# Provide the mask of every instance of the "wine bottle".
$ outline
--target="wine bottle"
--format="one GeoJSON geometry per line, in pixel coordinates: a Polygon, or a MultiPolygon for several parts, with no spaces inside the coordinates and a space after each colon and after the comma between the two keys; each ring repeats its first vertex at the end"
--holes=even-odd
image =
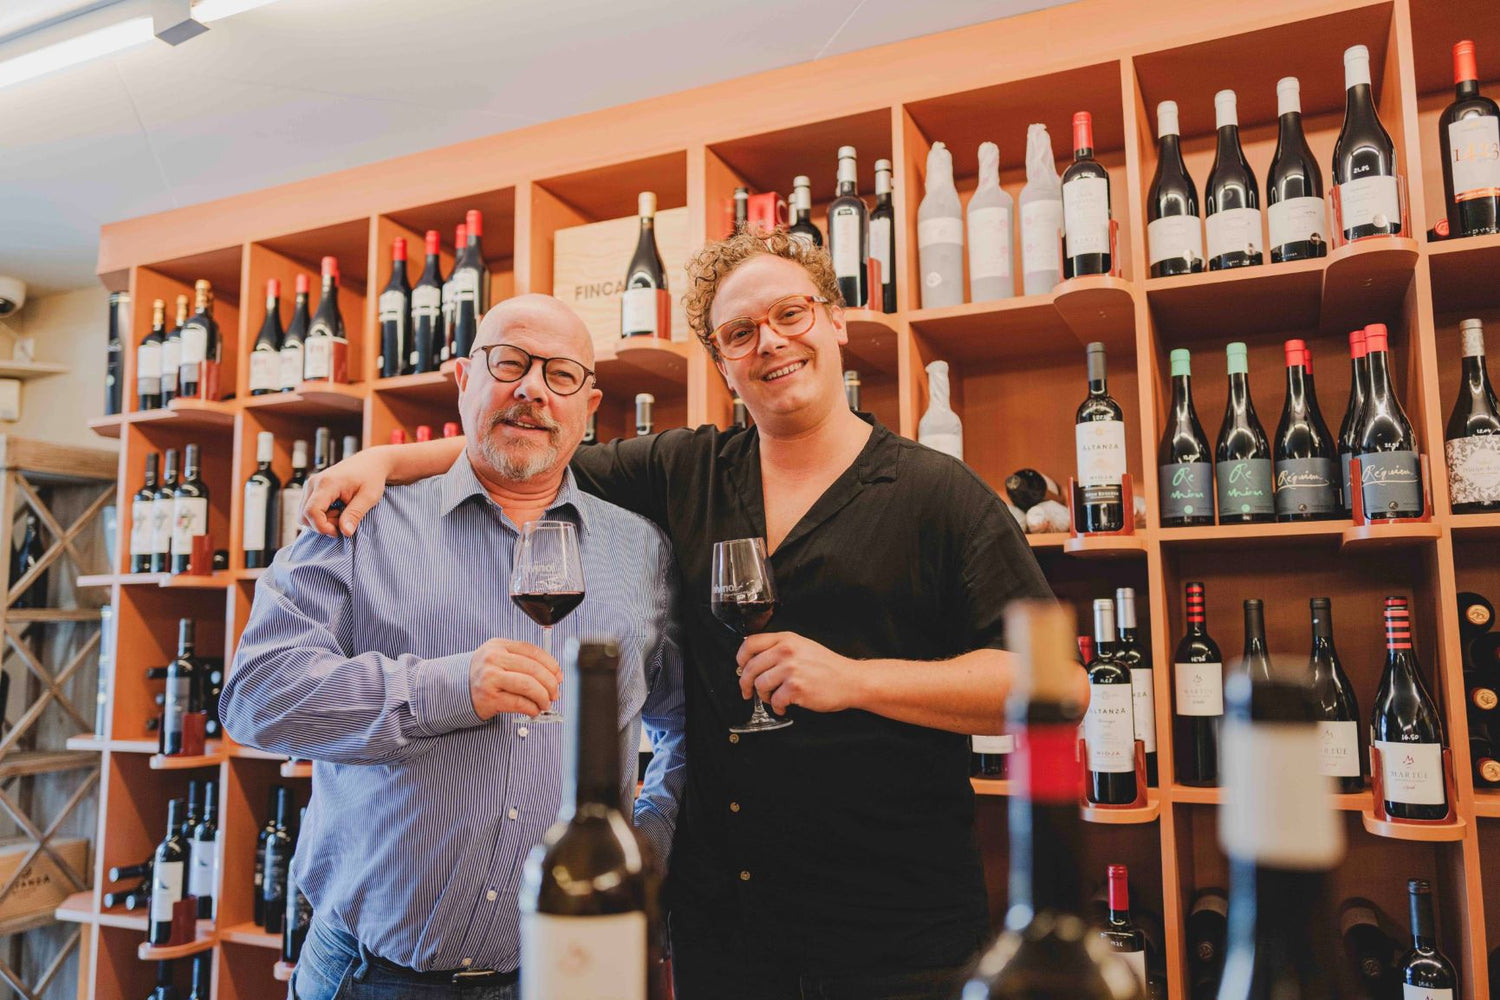
{"type": "Polygon", "coordinates": [[[1442,820],[1448,813],[1443,767],[1443,728],[1439,713],[1426,688],[1412,646],[1408,599],[1394,596],[1385,598],[1386,662],[1376,697],[1371,724],[1371,742],[1380,752],[1386,814],[1395,819],[1442,820]]]}
{"type": "Polygon", "coordinates": [[[1018,735],[1011,765],[1016,792],[1009,799],[1009,908],[1002,933],[982,954],[961,993],[965,1000],[1080,998],[1094,1000],[1136,995],[1130,972],[1097,935],[1086,933],[1081,915],[1078,858],[1082,856],[1081,822],[1077,807],[1076,706],[1070,693],[1077,668],[1070,654],[1072,623],[1067,612],[1052,604],[1020,603],[1007,608],[1007,635],[1015,639],[1017,678],[1007,702],[1007,727],[1018,735]]]}
{"type": "Polygon", "coordinates": [[[1365,328],[1368,374],[1367,396],[1359,420],[1356,453],[1361,462],[1362,496],[1365,515],[1368,520],[1420,517],[1425,509],[1418,447],[1412,427],[1396,395],[1389,368],[1387,331],[1385,325],[1373,324],[1365,328]]]}
{"type": "Polygon", "coordinates": [[[378,301],[380,329],[380,353],[377,360],[377,369],[382,378],[394,377],[409,372],[409,357],[412,351],[411,330],[412,291],[407,274],[407,248],[405,239],[398,237],[392,240],[391,276],[378,301]]]}
{"type": "MultiPolygon", "coordinates": [[[[584,433],[579,444],[598,444],[597,419],[597,412],[590,412],[587,418],[584,433]]],[[[405,432],[400,428],[396,428],[392,433],[391,443],[405,443],[405,432]],[[400,441],[396,439],[396,434],[400,434],[400,441]]]]}
{"type": "MultiPolygon", "coordinates": [[[[805,175],[797,175],[793,182],[794,187],[791,207],[793,214],[793,220],[789,228],[789,234],[810,247],[821,247],[823,243],[822,233],[811,220],[811,209],[810,178],[805,175]]],[[[872,215],[872,241],[875,222],[872,215]]]]}
{"type": "Polygon", "coordinates": [[[1333,639],[1330,597],[1315,597],[1310,600],[1312,631],[1312,646],[1309,664],[1310,681],[1319,729],[1319,769],[1321,774],[1334,779],[1337,790],[1342,793],[1357,793],[1364,790],[1361,762],[1362,758],[1358,732],[1359,708],[1353,687],[1340,662],[1333,639]]]}
{"type": "Polygon", "coordinates": [[[415,438],[416,442],[420,443],[432,440],[432,429],[430,425],[419,425],[415,431],[415,438]]]}
{"type": "MultiPolygon", "coordinates": [[[[293,847],[293,860],[287,865],[286,911],[284,917],[282,941],[282,961],[289,965],[295,965],[299,958],[310,926],[313,911],[310,902],[300,888],[295,873],[295,841],[293,847]]],[[[300,809],[297,830],[299,835],[306,821],[306,806],[300,809]]]]}
{"type": "Polygon", "coordinates": [[[963,213],[953,178],[952,155],[943,142],[933,142],[927,157],[924,196],[918,208],[918,248],[921,292],[920,305],[925,309],[957,305],[963,303],[963,252],[964,236],[963,213]]]}
{"type": "Polygon", "coordinates": [[[267,280],[265,315],[249,357],[249,386],[251,395],[262,395],[279,391],[281,387],[280,354],[284,337],[280,316],[280,280],[272,278],[267,280]]]}
{"type": "Polygon", "coordinates": [[[245,566],[248,570],[269,566],[278,548],[280,520],[280,482],[272,468],[274,452],[274,434],[265,430],[257,435],[257,467],[247,480],[244,489],[242,513],[243,517],[242,538],[245,566]]]}
{"type": "Polygon", "coordinates": [[[1445,455],[1449,476],[1450,496],[1454,513],[1476,513],[1500,510],[1500,404],[1488,376],[1482,320],[1464,319],[1460,325],[1463,356],[1461,383],[1445,432],[1445,455]]]}
{"type": "Polygon", "coordinates": [[[888,159],[878,159],[875,163],[876,187],[876,204],[870,215],[870,255],[879,262],[880,274],[880,302],[883,313],[892,313],[896,312],[895,235],[895,222],[892,198],[892,165],[888,159]]]}
{"type": "Polygon", "coordinates": [[[1339,223],[1345,242],[1376,235],[1400,235],[1402,231],[1402,212],[1395,147],[1389,135],[1379,120],[1372,98],[1368,48],[1356,44],[1344,52],[1346,99],[1345,118],[1334,149],[1333,178],[1339,197],[1339,223]]]}
{"type": "Polygon", "coordinates": [[[195,283],[195,313],[181,328],[179,333],[181,353],[177,392],[179,396],[194,398],[202,396],[206,399],[207,388],[201,385],[205,363],[218,363],[220,359],[220,336],[218,326],[212,315],[213,296],[210,282],[199,278],[195,283]]]}
{"type": "Polygon", "coordinates": [[[469,209],[466,213],[466,242],[462,249],[457,253],[452,280],[454,287],[453,335],[451,344],[453,357],[468,357],[475,343],[479,323],[489,308],[489,277],[482,250],[482,212],[469,209]]]}
{"type": "Polygon", "coordinates": [[[1428,1000],[1455,1000],[1457,992],[1457,976],[1453,965],[1437,946],[1436,931],[1431,885],[1427,880],[1413,878],[1408,881],[1412,942],[1412,947],[1401,960],[1401,971],[1406,995],[1417,994],[1428,1000]]]}
{"type": "Polygon", "coordinates": [[[1488,726],[1482,729],[1471,719],[1470,726],[1470,755],[1475,787],[1490,788],[1500,787],[1500,753],[1489,734],[1488,726]]]}
{"type": "Polygon", "coordinates": [[[277,808],[280,796],[285,790],[283,786],[273,785],[268,794],[268,804],[265,821],[257,832],[253,882],[253,911],[255,923],[264,929],[266,923],[264,897],[264,868],[266,845],[275,837],[277,808]]]}
{"type": "Polygon", "coordinates": [[[153,556],[153,508],[158,487],[159,455],[155,452],[146,454],[143,486],[132,496],[130,544],[130,573],[146,573],[151,571],[153,556]]]}
{"type": "Polygon", "coordinates": [[[321,262],[322,285],[319,305],[308,328],[304,348],[303,380],[308,381],[320,380],[341,383],[348,382],[347,363],[347,338],[343,318],[338,304],[339,270],[337,258],[325,255],[321,262]]]}
{"type": "Polygon", "coordinates": [[[1138,980],[1141,996],[1146,997],[1148,993],[1145,933],[1131,920],[1127,865],[1112,864],[1107,866],[1107,887],[1108,912],[1104,925],[1099,932],[1101,939],[1126,962],[1138,980]]]}
{"type": "Polygon", "coordinates": [[[288,547],[293,544],[302,531],[301,520],[301,510],[306,492],[308,456],[308,443],[304,440],[296,440],[293,445],[292,462],[292,476],[280,490],[278,518],[278,549],[288,547]]]}
{"type": "Polygon", "coordinates": [[[170,960],[158,960],[156,971],[156,984],[147,1000],[178,1000],[179,994],[174,982],[174,962],[170,960]]]}
{"type": "Polygon", "coordinates": [[[313,461],[313,473],[321,472],[333,465],[332,433],[330,428],[324,426],[316,428],[314,440],[313,461]]]}
{"type": "Polygon", "coordinates": [[[1266,197],[1272,263],[1323,257],[1327,255],[1327,229],[1321,169],[1307,144],[1302,124],[1299,79],[1285,76],[1277,84],[1279,124],[1277,146],[1267,178],[1266,197]]]}
{"type": "Polygon", "coordinates": [[[967,206],[969,298],[973,303],[1014,297],[1015,281],[1013,272],[1014,200],[999,184],[999,148],[994,142],[983,142],[979,148],[979,183],[967,206]]]}
{"type": "Polygon", "coordinates": [[[659,329],[658,316],[658,291],[668,289],[665,269],[658,251],[654,227],[656,196],[651,192],[641,192],[638,198],[639,228],[638,241],[625,278],[621,309],[621,336],[626,338],[634,336],[668,336],[670,332],[659,329]]]}
{"type": "Polygon", "coordinates": [[[855,370],[846,370],[843,374],[843,381],[846,398],[851,411],[860,412],[860,394],[861,384],[859,372],[855,370]]]}
{"type": "Polygon", "coordinates": [[[444,336],[443,321],[443,279],[441,269],[441,238],[438,230],[427,230],[425,236],[425,267],[418,284],[411,291],[412,340],[411,371],[426,372],[438,370],[440,362],[439,356],[444,336]]]}
{"type": "MultiPolygon", "coordinates": [[[[1458,616],[1461,640],[1465,646],[1474,638],[1489,631],[1494,621],[1495,611],[1493,604],[1480,594],[1469,591],[1458,592],[1458,616]]],[[[1465,669],[1469,669],[1466,660],[1465,669]]]]}
{"type": "Polygon", "coordinates": [[[1272,452],[1254,407],[1248,384],[1248,349],[1242,341],[1227,345],[1228,397],[1215,451],[1219,524],[1271,522],[1275,519],[1272,452]]]}
{"type": "Polygon", "coordinates": [[[1012,504],[1024,511],[1046,500],[1061,501],[1062,497],[1060,488],[1051,478],[1033,468],[1022,468],[1011,474],[1005,481],[1004,486],[1007,496],[1012,504]]]}
{"type": "Polygon", "coordinates": [[[533,849],[525,864],[519,896],[521,964],[526,970],[521,1000],[545,1000],[573,996],[661,997],[663,990],[659,958],[659,859],[621,811],[620,748],[617,723],[619,650],[615,643],[578,645],[570,639],[567,654],[570,690],[577,691],[577,700],[567,717],[574,743],[573,802],[565,802],[543,843],[533,849]]]}
{"type": "Polygon", "coordinates": [[[1164,528],[1214,524],[1213,455],[1194,407],[1191,390],[1191,359],[1189,350],[1181,348],[1170,351],[1172,398],[1170,410],[1159,448],[1159,490],[1162,508],[1161,522],[1164,528]]]}
{"type": "Polygon", "coordinates": [[[455,259],[453,269],[442,286],[443,336],[439,352],[439,363],[444,362],[455,356],[454,351],[456,286],[455,281],[458,271],[458,260],[467,244],[467,226],[461,223],[456,226],[454,248],[455,259]]]}
{"type": "Polygon", "coordinates": [[[1028,126],[1026,154],[1027,181],[1019,196],[1023,290],[1025,295],[1046,294],[1062,279],[1062,238],[1063,210],[1059,178],[1055,167],[1051,141],[1045,125],[1034,123],[1028,126]]]}
{"type": "Polygon", "coordinates": [[[918,443],[963,461],[963,428],[960,419],[952,408],[950,400],[949,368],[947,362],[939,360],[928,363],[927,368],[929,405],[918,424],[918,443]]]}
{"type": "Polygon", "coordinates": [[[1337,953],[1331,897],[1332,872],[1344,856],[1344,824],[1328,798],[1328,780],[1306,764],[1317,755],[1318,735],[1307,689],[1300,685],[1255,680],[1241,673],[1228,682],[1227,701],[1230,709],[1224,732],[1225,794],[1219,822],[1219,841],[1229,859],[1230,883],[1227,949],[1218,1000],[1253,1000],[1338,997],[1341,984],[1330,958],[1337,953]]]}
{"type": "Polygon", "coordinates": [[[748,205],[750,192],[747,186],[737,186],[733,193],[733,222],[732,233],[736,236],[747,231],[749,223],[749,214],[748,205]]]}
{"type": "Polygon", "coordinates": [[[1151,278],[1201,272],[1204,268],[1203,232],[1199,212],[1198,192],[1181,155],[1177,103],[1163,100],[1157,107],[1158,159],[1147,197],[1147,235],[1151,278]]]}
{"type": "Polygon", "coordinates": [[[110,295],[107,331],[107,343],[104,415],[117,415],[123,411],[124,380],[124,350],[121,334],[122,326],[128,326],[129,304],[129,293],[117,292],[110,295]]]}
{"type": "Polygon", "coordinates": [[[192,975],[192,988],[187,1000],[211,1000],[211,991],[213,955],[213,951],[204,951],[193,956],[192,975]]]}
{"type": "Polygon", "coordinates": [[[179,621],[178,655],[167,665],[164,689],[163,718],[161,734],[161,752],[166,755],[181,754],[184,744],[184,715],[197,710],[196,697],[198,665],[194,657],[194,620],[182,617],[179,621]]]}
{"type": "Polygon", "coordinates": [[[181,359],[181,331],[188,319],[189,296],[179,294],[176,300],[175,323],[164,337],[161,356],[162,374],[162,406],[166,405],[179,394],[178,387],[181,359]]]}
{"type": "Polygon", "coordinates": [[[1075,529],[1081,532],[1109,532],[1121,530],[1126,524],[1123,500],[1123,477],[1126,471],[1125,430],[1122,410],[1108,392],[1105,347],[1098,341],[1087,345],[1088,395],[1078,408],[1075,419],[1075,440],[1078,498],[1075,529]]]}
{"type": "Polygon", "coordinates": [[[262,837],[263,877],[261,894],[266,932],[275,935],[282,934],[285,921],[288,872],[295,845],[296,828],[291,825],[294,805],[292,789],[277,785],[275,791],[274,831],[262,837]]]}
{"type": "Polygon", "coordinates": [[[136,374],[138,409],[142,411],[156,409],[162,407],[162,354],[165,335],[165,301],[157,298],[153,302],[153,313],[152,328],[136,350],[136,374]]]}
{"type": "Polygon", "coordinates": [[[1221,977],[1227,929],[1228,900],[1222,888],[1210,887],[1198,891],[1189,910],[1184,930],[1187,946],[1192,1000],[1214,1000],[1221,977]]]}
{"type": "Polygon", "coordinates": [[[171,546],[174,522],[173,517],[174,496],[178,481],[178,451],[170,448],[165,451],[162,477],[154,495],[152,506],[152,555],[150,573],[168,573],[171,568],[171,546]]]}
{"type": "Polygon", "coordinates": [[[305,343],[311,323],[309,307],[309,279],[306,274],[298,273],[295,278],[294,288],[295,292],[293,318],[284,335],[279,353],[281,391],[286,392],[296,391],[303,378],[305,355],[305,343]]]}
{"type": "MultiPolygon", "coordinates": [[[[359,437],[353,435],[344,435],[342,439],[339,461],[346,460],[360,451],[359,437]]],[[[458,425],[454,422],[445,422],[442,436],[447,437],[457,436],[458,425]]]]}
{"type": "Polygon", "coordinates": [[[1369,371],[1364,328],[1350,332],[1349,338],[1351,365],[1351,388],[1339,435],[1338,447],[1342,471],[1341,503],[1344,515],[1352,515],[1353,505],[1353,491],[1351,481],[1351,459],[1357,454],[1360,420],[1368,393],[1369,371]]]}
{"type": "Polygon", "coordinates": [[[1306,345],[1302,340],[1294,339],[1285,342],[1286,376],[1286,397],[1274,441],[1274,501],[1278,521],[1305,521],[1335,518],[1339,515],[1337,443],[1324,420],[1309,382],[1306,345]]]}
{"type": "Polygon", "coordinates": [[[1122,587],[1115,590],[1115,604],[1117,619],[1117,642],[1113,659],[1129,674],[1133,694],[1132,705],[1134,739],[1141,741],[1144,747],[1148,785],[1155,787],[1158,783],[1158,770],[1155,722],[1154,675],[1150,659],[1138,639],[1135,590],[1129,587],[1122,587]]]}
{"type": "Polygon", "coordinates": [[[1109,805],[1128,805],[1136,799],[1135,740],[1131,678],[1129,671],[1115,660],[1116,631],[1114,602],[1108,598],[1093,601],[1095,657],[1087,666],[1090,689],[1090,701],[1083,723],[1083,734],[1087,751],[1087,793],[1089,801],[1109,805]]]}
{"type": "Polygon", "coordinates": [[[997,735],[971,735],[971,771],[973,776],[982,778],[999,780],[1008,777],[1008,761],[1015,748],[1015,737],[1009,733],[997,735]]]}
{"type": "Polygon", "coordinates": [[[737,428],[744,429],[749,427],[749,418],[748,411],[742,399],[738,395],[732,396],[732,425],[737,428]]]}
{"type": "Polygon", "coordinates": [[[1340,926],[1344,957],[1361,996],[1378,1000],[1400,994],[1395,988],[1395,943],[1382,928],[1379,910],[1372,901],[1353,896],[1342,903],[1340,909],[1340,926]]]}
{"type": "MultiPolygon", "coordinates": [[[[13,585],[36,566],[44,553],[40,522],[35,512],[28,508],[24,516],[24,533],[20,542],[12,553],[12,558],[10,579],[13,585]]],[[[45,608],[48,604],[48,571],[42,570],[10,606],[17,609],[45,608]]],[[[0,711],[0,720],[4,712],[0,711]]]]}
{"type": "Polygon", "coordinates": [[[1243,602],[1244,614],[1244,646],[1239,671],[1249,674],[1254,681],[1269,681],[1273,679],[1266,645],[1263,601],[1256,599],[1248,599],[1243,602]]]}
{"type": "Polygon", "coordinates": [[[209,524],[209,491],[199,476],[199,446],[191,443],[186,448],[182,478],[173,492],[171,550],[171,572],[175,574],[188,571],[196,538],[207,535],[209,524]]]}
{"type": "Polygon", "coordinates": [[[1475,42],[1463,39],[1453,46],[1455,101],[1444,110],[1438,126],[1442,154],[1446,213],[1451,235],[1466,237],[1500,232],[1500,105],[1479,93],[1475,42]]]}
{"type": "Polygon", "coordinates": [[[1263,264],[1261,233],[1259,190],[1253,171],[1244,156],[1239,136],[1236,93],[1232,90],[1221,90],[1215,96],[1217,143],[1215,158],[1205,186],[1205,199],[1208,269],[1214,270],[1263,264]]]}
{"type": "Polygon", "coordinates": [[[1190,581],[1186,586],[1186,633],[1177,646],[1174,656],[1174,746],[1176,754],[1177,779],[1180,784],[1198,787],[1210,787],[1219,784],[1219,730],[1224,711],[1223,678],[1223,658],[1218,646],[1206,630],[1206,604],[1204,583],[1190,581]]]}
{"type": "Polygon", "coordinates": [[[197,898],[199,919],[213,919],[216,912],[215,902],[218,879],[220,846],[217,819],[218,808],[216,783],[208,780],[204,787],[203,809],[201,818],[194,828],[191,841],[191,872],[189,878],[189,893],[197,898]]]}
{"type": "Polygon", "coordinates": [[[1074,161],[1062,175],[1062,189],[1064,245],[1063,278],[1110,273],[1113,265],[1111,230],[1111,203],[1108,171],[1094,158],[1091,114],[1079,111],[1073,117],[1074,161]]]}
{"type": "Polygon", "coordinates": [[[184,898],[187,856],[187,847],[182,838],[180,828],[187,808],[183,799],[173,799],[169,802],[166,835],[156,848],[153,859],[148,938],[150,945],[163,945],[171,938],[173,906],[184,898]]]}
{"type": "Polygon", "coordinates": [[[835,199],[828,207],[828,232],[829,248],[844,305],[851,308],[863,308],[869,303],[868,274],[869,218],[866,205],[857,193],[857,174],[856,151],[852,145],[839,148],[838,179],[835,199]]]}

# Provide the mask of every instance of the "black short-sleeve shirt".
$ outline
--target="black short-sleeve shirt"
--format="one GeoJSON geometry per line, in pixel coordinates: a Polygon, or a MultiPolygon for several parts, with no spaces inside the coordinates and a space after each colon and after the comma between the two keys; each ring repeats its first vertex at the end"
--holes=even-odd
{"type": "MultiPolygon", "coordinates": [[[[967,738],[854,710],[826,714],[790,708],[795,725],[778,731],[732,736],[728,728],[747,719],[752,705],[740,696],[735,656],[741,640],[710,614],[709,579],[713,541],[766,535],[757,431],[705,426],[582,448],[573,463],[579,485],[654,520],[669,535],[682,578],[680,619],[686,643],[687,785],[678,821],[666,896],[739,921],[759,955],[809,974],[958,963],[970,955],[988,932],[982,864],[974,832],[967,738]]],[[[905,439],[875,424],[864,449],[770,556],[780,602],[767,630],[795,632],[853,659],[943,660],[980,648],[1003,648],[1002,609],[1013,599],[1051,595],[1044,576],[1005,503],[964,464],[905,439]]]]}

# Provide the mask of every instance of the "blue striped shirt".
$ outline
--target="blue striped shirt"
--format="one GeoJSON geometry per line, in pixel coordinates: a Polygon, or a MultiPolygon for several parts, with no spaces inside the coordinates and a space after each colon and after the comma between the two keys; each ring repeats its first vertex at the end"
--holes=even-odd
{"type": "MultiPolygon", "coordinates": [[[[471,651],[495,636],[541,643],[540,630],[507,596],[517,528],[487,495],[464,454],[445,475],[390,489],[350,540],[306,532],[263,574],[220,703],[225,729],[238,741],[267,751],[314,760],[314,792],[296,850],[295,878],[321,918],[343,926],[380,958],[416,969],[515,969],[519,960],[517,892],[523,861],[558,814],[565,765],[564,727],[504,713],[484,723],[475,712],[468,687],[471,651]]],[[[672,612],[676,572],[664,534],[649,521],[578,490],[570,470],[547,516],[577,523],[587,592],[583,603],[553,629],[556,651],[568,637],[613,637],[621,647],[619,706],[622,802],[632,801],[642,717],[657,752],[634,810],[637,824],[665,861],[684,777],[682,666],[672,612]]],[[[558,708],[569,711],[566,686],[558,708]]]]}

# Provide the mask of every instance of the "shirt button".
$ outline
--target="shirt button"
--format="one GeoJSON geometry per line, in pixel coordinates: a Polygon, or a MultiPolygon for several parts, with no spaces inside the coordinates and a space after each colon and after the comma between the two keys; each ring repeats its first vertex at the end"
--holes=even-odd
{"type": "Polygon", "coordinates": [[[486,895],[488,901],[493,901],[497,900],[498,896],[497,892],[494,890],[489,890],[486,895]]]}
{"type": "Polygon", "coordinates": [[[729,807],[731,812],[736,813],[740,812],[740,807],[739,803],[735,802],[731,802],[729,807]]]}
{"type": "Polygon", "coordinates": [[[523,739],[528,735],[529,731],[528,727],[524,726],[520,726],[516,731],[519,738],[523,739]]]}
{"type": "Polygon", "coordinates": [[[511,807],[508,811],[508,818],[513,820],[517,819],[519,811],[517,807],[511,807]]]}
{"type": "Polygon", "coordinates": [[[731,733],[729,736],[729,742],[732,744],[737,744],[739,741],[739,734],[731,733]]]}
{"type": "Polygon", "coordinates": [[[751,878],[751,873],[747,870],[741,871],[739,876],[742,881],[749,881],[751,878]]]}
{"type": "Polygon", "coordinates": [[[743,667],[737,667],[736,672],[736,676],[743,676],[743,667]]]}
{"type": "Polygon", "coordinates": [[[472,958],[463,958],[461,961],[461,965],[467,968],[472,965],[472,958]]]}

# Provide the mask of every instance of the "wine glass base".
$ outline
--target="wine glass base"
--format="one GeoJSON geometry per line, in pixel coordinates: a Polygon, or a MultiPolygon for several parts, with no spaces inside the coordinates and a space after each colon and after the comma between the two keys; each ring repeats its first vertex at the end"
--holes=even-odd
{"type": "Polygon", "coordinates": [[[730,727],[730,732],[737,734],[751,733],[783,729],[794,724],[792,719],[782,719],[768,718],[764,720],[752,720],[743,725],[730,727]]]}

